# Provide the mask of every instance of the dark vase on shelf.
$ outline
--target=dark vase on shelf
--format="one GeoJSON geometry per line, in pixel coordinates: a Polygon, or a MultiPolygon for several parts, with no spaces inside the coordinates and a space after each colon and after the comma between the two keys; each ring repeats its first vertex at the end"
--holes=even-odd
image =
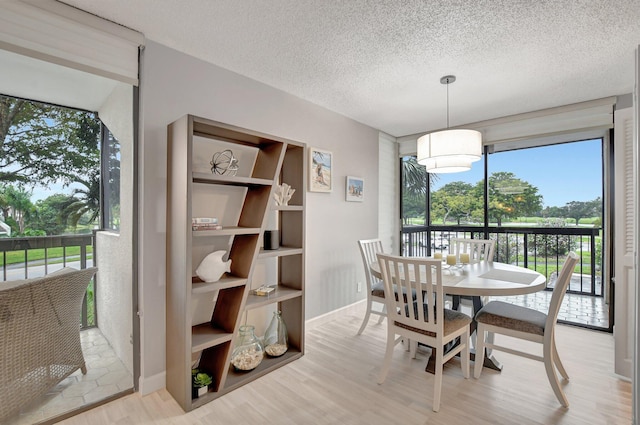
{"type": "Polygon", "coordinates": [[[264,250],[275,250],[279,249],[280,245],[279,240],[279,230],[266,230],[264,233],[264,250]]]}

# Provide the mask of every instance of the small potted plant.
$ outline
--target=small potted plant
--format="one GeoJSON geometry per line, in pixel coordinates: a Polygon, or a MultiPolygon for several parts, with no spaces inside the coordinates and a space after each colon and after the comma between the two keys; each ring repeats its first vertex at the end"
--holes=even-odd
{"type": "Polygon", "coordinates": [[[202,396],[208,392],[209,386],[213,381],[211,376],[209,374],[198,369],[192,369],[192,398],[197,398],[202,396]]]}

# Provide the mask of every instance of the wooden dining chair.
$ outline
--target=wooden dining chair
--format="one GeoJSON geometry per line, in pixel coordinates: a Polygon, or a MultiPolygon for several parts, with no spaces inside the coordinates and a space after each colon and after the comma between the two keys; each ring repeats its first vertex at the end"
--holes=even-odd
{"type": "Polygon", "coordinates": [[[556,368],[567,381],[569,377],[558,355],[555,339],[555,327],[560,307],[575,267],[579,257],[574,252],[570,252],[567,257],[558,275],[552,295],[549,308],[547,314],[529,308],[500,301],[491,301],[478,312],[475,318],[478,324],[477,330],[478,334],[474,372],[474,377],[479,378],[482,371],[482,366],[484,359],[484,347],[513,354],[544,362],[547,377],[556,396],[562,406],[568,407],[569,403],[560,385],[556,372],[556,368]],[[518,338],[542,344],[542,356],[486,341],[484,336],[488,332],[518,338]]]}
{"type": "MultiPolygon", "coordinates": [[[[473,263],[481,261],[493,261],[495,254],[495,247],[496,241],[487,239],[454,238],[450,240],[449,252],[456,255],[458,259],[460,263],[460,254],[464,253],[469,255],[469,262],[473,263]]],[[[460,298],[468,302],[473,303],[472,297],[461,296],[460,298]]],[[[489,297],[481,297],[482,305],[486,304],[489,300],[489,297]]],[[[470,307],[473,311],[473,306],[470,307]]]]}
{"type": "Polygon", "coordinates": [[[444,308],[444,298],[442,280],[442,264],[440,260],[411,257],[402,257],[378,253],[377,258],[382,272],[387,310],[387,339],[385,357],[378,381],[379,385],[383,383],[390,368],[395,345],[400,342],[403,338],[422,343],[430,347],[435,347],[435,373],[433,402],[432,409],[437,412],[440,405],[443,369],[443,364],[456,355],[460,354],[463,376],[469,378],[469,339],[471,318],[463,313],[444,308]],[[407,293],[415,292],[424,296],[423,302],[414,302],[409,297],[393,296],[394,284],[398,293],[407,293]],[[459,343],[445,353],[445,345],[456,340],[459,337],[459,343]]]}
{"type": "Polygon", "coordinates": [[[458,261],[460,261],[460,254],[464,253],[469,254],[470,262],[476,262],[484,260],[493,262],[495,254],[495,240],[462,238],[452,238],[450,241],[449,252],[458,256],[458,261]]]}
{"type": "Polygon", "coordinates": [[[358,243],[364,267],[367,295],[367,304],[365,316],[361,325],[357,333],[359,336],[363,332],[372,314],[379,316],[378,323],[382,322],[386,316],[386,309],[384,297],[384,287],[382,281],[371,274],[370,265],[377,261],[376,254],[383,252],[382,242],[378,239],[368,239],[366,240],[359,240],[358,243]],[[379,305],[379,309],[374,309],[374,304],[379,305]]]}

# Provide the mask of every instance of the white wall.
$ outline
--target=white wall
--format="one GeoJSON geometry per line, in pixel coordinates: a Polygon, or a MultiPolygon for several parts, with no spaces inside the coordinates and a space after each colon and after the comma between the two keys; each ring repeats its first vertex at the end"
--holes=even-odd
{"type": "Polygon", "coordinates": [[[184,114],[191,114],[303,142],[308,145],[333,152],[333,192],[329,194],[311,192],[307,193],[306,276],[306,318],[310,319],[365,298],[364,292],[356,293],[356,281],[365,279],[356,240],[376,237],[378,232],[378,131],[320,107],[255,81],[165,47],[148,40],[142,56],[141,70],[140,201],[140,245],[141,371],[140,390],[144,394],[164,386],[165,354],[165,266],[166,139],[167,125],[184,114]],[[365,181],[365,199],[363,203],[345,202],[345,179],[347,175],[363,177],[365,181]]]}
{"type": "Polygon", "coordinates": [[[379,179],[378,184],[380,193],[378,203],[379,216],[378,231],[378,237],[382,240],[384,251],[388,253],[400,254],[400,242],[399,238],[400,230],[400,213],[399,209],[400,201],[400,193],[399,162],[398,145],[395,138],[384,133],[379,133],[379,179]]]}
{"type": "Polygon", "coordinates": [[[99,109],[99,116],[120,143],[121,156],[120,173],[121,178],[120,191],[120,229],[119,233],[107,232],[98,232],[96,236],[98,276],[97,296],[98,326],[128,370],[133,374],[133,348],[131,343],[132,327],[132,269],[133,193],[133,132],[132,118],[133,114],[133,87],[119,82],[113,92],[99,109]]]}

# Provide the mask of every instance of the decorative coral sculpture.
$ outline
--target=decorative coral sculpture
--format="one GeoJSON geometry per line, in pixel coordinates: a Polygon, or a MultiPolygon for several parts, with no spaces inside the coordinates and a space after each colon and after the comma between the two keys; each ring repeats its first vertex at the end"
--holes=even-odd
{"type": "Polygon", "coordinates": [[[276,190],[274,194],[275,203],[279,206],[286,206],[294,193],[295,189],[291,188],[287,183],[283,183],[280,185],[278,185],[276,190]]]}

